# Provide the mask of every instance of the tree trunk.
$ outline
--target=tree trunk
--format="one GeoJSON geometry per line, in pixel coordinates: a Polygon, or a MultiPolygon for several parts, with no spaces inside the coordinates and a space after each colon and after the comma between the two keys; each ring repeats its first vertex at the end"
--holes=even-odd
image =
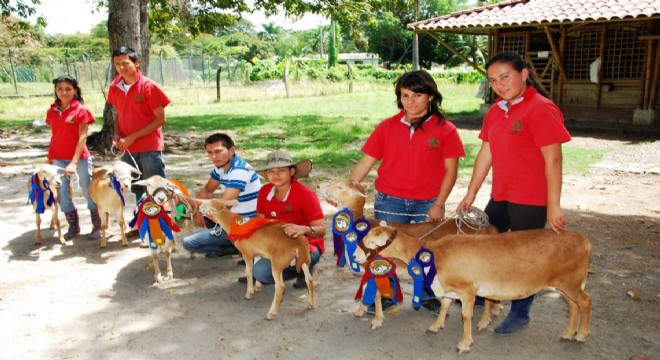
{"type": "MultiPolygon", "coordinates": [[[[121,46],[127,46],[133,48],[136,52],[140,60],[140,64],[139,68],[143,74],[147,75],[149,66],[148,21],[147,11],[148,7],[148,0],[108,0],[108,25],[110,53],[115,49],[121,46]]],[[[100,154],[105,155],[111,150],[116,114],[112,106],[106,103],[103,114],[103,126],[100,134],[92,134],[88,140],[88,146],[94,149],[100,154]]],[[[111,72],[113,77],[117,75],[114,66],[111,72]]]]}

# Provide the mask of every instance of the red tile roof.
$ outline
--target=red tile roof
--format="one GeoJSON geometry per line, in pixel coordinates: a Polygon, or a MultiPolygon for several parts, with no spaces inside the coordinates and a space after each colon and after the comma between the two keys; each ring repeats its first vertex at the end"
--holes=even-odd
{"type": "Polygon", "coordinates": [[[660,0],[511,0],[492,5],[484,6],[414,23],[408,24],[408,28],[416,30],[441,30],[451,32],[486,33],[489,28],[536,25],[565,24],[576,22],[609,21],[627,20],[645,18],[660,18],[660,0]]]}

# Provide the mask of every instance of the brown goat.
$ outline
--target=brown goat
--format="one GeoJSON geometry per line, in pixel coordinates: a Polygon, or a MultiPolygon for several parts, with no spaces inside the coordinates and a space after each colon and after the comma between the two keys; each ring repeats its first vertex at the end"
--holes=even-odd
{"type": "MultiPolygon", "coordinates": [[[[584,291],[591,252],[591,244],[588,238],[578,232],[567,230],[559,235],[549,229],[519,231],[490,235],[449,235],[435,241],[421,241],[389,226],[381,226],[371,230],[362,242],[368,252],[377,251],[382,256],[407,261],[413,258],[422,246],[433,252],[437,275],[441,289],[436,295],[443,297],[441,311],[435,323],[429,328],[429,332],[436,333],[443,328],[446,315],[453,298],[458,296],[462,303],[462,315],[464,326],[463,336],[458,345],[459,353],[468,352],[473,342],[471,326],[475,296],[496,300],[512,300],[526,298],[548,287],[555,288],[566,298],[569,308],[568,322],[562,334],[562,339],[584,342],[588,336],[592,300],[584,291]]],[[[357,261],[365,261],[370,254],[365,254],[364,249],[358,249],[355,254],[357,261]]],[[[481,318],[478,330],[488,326],[489,319],[481,318]]]]}
{"type": "MultiPolygon", "coordinates": [[[[256,287],[253,283],[252,270],[255,256],[261,256],[271,260],[272,274],[275,281],[275,292],[273,301],[265,319],[271,320],[278,314],[279,308],[286,286],[283,279],[283,270],[288,267],[291,262],[296,258],[296,268],[298,272],[303,271],[308,290],[308,307],[312,310],[315,306],[314,282],[309,267],[311,263],[309,242],[305,236],[301,235],[294,238],[287,236],[279,223],[272,223],[255,230],[249,238],[235,241],[234,245],[240,251],[246,265],[247,289],[245,299],[251,299],[255,291],[261,291],[261,283],[257,281],[256,287]]],[[[200,212],[213,218],[227,233],[231,235],[231,225],[233,220],[238,214],[231,212],[229,208],[237,204],[236,200],[225,201],[218,199],[210,200],[196,200],[200,205],[200,212]]]]}
{"type": "Polygon", "coordinates": [[[97,205],[102,222],[102,228],[101,247],[104,248],[107,244],[106,232],[108,225],[109,215],[114,212],[118,213],[119,218],[118,222],[121,230],[121,242],[123,247],[128,247],[128,241],[125,232],[126,226],[123,213],[125,204],[124,196],[131,187],[132,174],[140,174],[140,171],[121,161],[117,160],[110,166],[105,166],[94,169],[89,188],[89,193],[92,199],[97,205]],[[113,184],[112,177],[117,181],[113,184]]]}
{"type": "Polygon", "coordinates": [[[42,245],[41,228],[41,213],[51,207],[52,215],[49,228],[57,230],[58,237],[60,244],[65,245],[65,240],[62,234],[60,222],[58,216],[59,212],[58,197],[58,190],[62,184],[61,178],[58,172],[65,169],[46,163],[38,166],[27,181],[27,187],[29,194],[29,199],[32,204],[35,211],[36,221],[36,234],[35,245],[42,245]]]}

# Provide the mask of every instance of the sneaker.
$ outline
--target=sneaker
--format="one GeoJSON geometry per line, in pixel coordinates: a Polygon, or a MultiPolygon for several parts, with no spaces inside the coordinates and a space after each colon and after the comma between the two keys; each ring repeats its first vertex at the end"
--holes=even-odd
{"type": "Polygon", "coordinates": [[[430,298],[432,299],[422,300],[421,305],[434,315],[438,315],[440,311],[441,306],[441,302],[438,299],[434,298],[430,298]]]}
{"type": "Polygon", "coordinates": [[[219,251],[206,253],[208,254],[204,255],[208,258],[217,258],[229,255],[238,254],[238,250],[233,246],[226,246],[228,247],[224,247],[219,251]]]}
{"type": "MultiPolygon", "coordinates": [[[[242,284],[247,284],[247,276],[239,276],[238,278],[238,282],[242,284]]],[[[252,277],[252,281],[253,283],[258,280],[254,278],[254,276],[252,277]]]]}
{"type": "MultiPolygon", "coordinates": [[[[396,303],[394,302],[390,299],[381,298],[382,308],[383,312],[386,313],[396,312],[397,310],[396,303]]],[[[367,313],[371,314],[375,314],[375,304],[373,304],[367,307],[367,313]]]]}
{"type": "Polygon", "coordinates": [[[294,289],[305,289],[307,288],[307,284],[306,284],[304,275],[301,277],[297,277],[295,282],[292,285],[294,289]]]}

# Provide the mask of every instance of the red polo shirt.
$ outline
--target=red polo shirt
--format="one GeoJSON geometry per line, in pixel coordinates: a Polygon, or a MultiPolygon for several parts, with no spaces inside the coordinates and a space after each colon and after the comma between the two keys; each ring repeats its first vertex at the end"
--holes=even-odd
{"type": "Polygon", "coordinates": [[[522,94],[522,100],[509,107],[503,99],[497,99],[485,116],[479,138],[489,143],[492,159],[492,198],[497,201],[506,201],[526,205],[547,206],[547,183],[545,175],[545,163],[540,148],[547,145],[568,142],[571,138],[564,125],[564,118],[558,107],[550,100],[539,94],[531,85],[522,94]]]}
{"type": "Polygon", "coordinates": [[[412,200],[427,200],[437,197],[445,174],[444,159],[449,158],[457,158],[466,156],[463,145],[456,128],[452,123],[448,121],[438,124],[438,119],[435,115],[425,123],[411,135],[410,125],[403,122],[404,112],[400,113],[378,124],[362,148],[363,152],[381,161],[378,171],[378,177],[375,182],[375,187],[378,191],[389,195],[412,200]]]}
{"type": "MultiPolygon", "coordinates": [[[[274,185],[270,183],[262,186],[258,196],[257,205],[257,213],[264,215],[267,219],[277,219],[283,222],[307,226],[314,220],[324,219],[324,217],[319,200],[314,192],[296,180],[292,180],[291,187],[287,196],[283,201],[277,200],[274,196],[268,201],[268,196],[272,190],[274,185]]],[[[324,241],[324,237],[316,238],[307,236],[312,251],[317,247],[320,249],[321,253],[325,253],[324,241]]]]}
{"type": "MultiPolygon", "coordinates": [[[[59,103],[52,104],[46,115],[46,122],[51,128],[52,135],[47,157],[52,160],[72,160],[79,140],[79,124],[90,124],[95,122],[93,115],[85,106],[79,103],[79,101],[74,99],[68,108],[62,112],[57,109],[59,103]]],[[[85,159],[89,158],[89,150],[85,145],[79,159],[85,159]]]]}
{"type": "MultiPolygon", "coordinates": [[[[138,71],[135,83],[133,83],[126,94],[118,85],[122,80],[122,76],[117,76],[111,84],[109,89],[107,102],[113,105],[117,111],[120,136],[125,137],[141,129],[155,119],[154,109],[161,107],[165,107],[170,103],[170,99],[165,95],[155,82],[144,76],[138,71]]],[[[133,153],[152,151],[160,151],[164,150],[164,143],[162,127],[160,127],[152,133],[137,139],[127,150],[133,153]]]]}

